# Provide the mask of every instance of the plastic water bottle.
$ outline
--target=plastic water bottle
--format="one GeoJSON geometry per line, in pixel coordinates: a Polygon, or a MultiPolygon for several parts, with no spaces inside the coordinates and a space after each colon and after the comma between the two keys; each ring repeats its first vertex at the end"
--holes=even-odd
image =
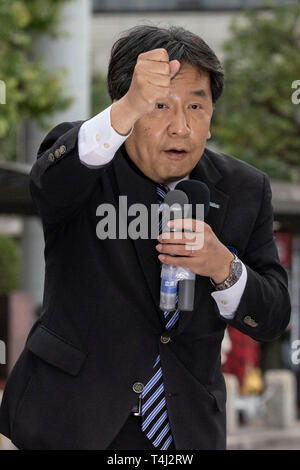
{"type": "Polygon", "coordinates": [[[177,267],[175,266],[163,264],[161,272],[161,279],[160,302],[160,309],[164,311],[172,311],[176,309],[176,305],[177,289],[178,281],[176,275],[177,267]]]}

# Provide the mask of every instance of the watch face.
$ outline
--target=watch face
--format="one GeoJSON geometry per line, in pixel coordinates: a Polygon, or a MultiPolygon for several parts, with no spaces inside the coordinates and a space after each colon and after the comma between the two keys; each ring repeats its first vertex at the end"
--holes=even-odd
{"type": "Polygon", "coordinates": [[[242,273],[242,264],[240,260],[233,262],[233,272],[237,278],[238,279],[239,279],[242,273]]]}

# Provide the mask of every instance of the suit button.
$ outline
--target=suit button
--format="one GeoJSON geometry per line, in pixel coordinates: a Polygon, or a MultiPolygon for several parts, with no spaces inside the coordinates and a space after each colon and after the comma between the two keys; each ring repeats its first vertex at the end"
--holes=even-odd
{"type": "Polygon", "coordinates": [[[134,392],[139,394],[140,393],[142,392],[144,388],[144,384],[139,382],[135,382],[132,387],[134,392]]]}
{"type": "Polygon", "coordinates": [[[170,342],[171,340],[172,339],[168,336],[161,336],[160,339],[161,343],[166,344],[170,342]]]}
{"type": "Polygon", "coordinates": [[[48,160],[51,162],[53,162],[55,159],[54,155],[52,154],[54,153],[50,153],[48,156],[48,160]]]}
{"type": "Polygon", "coordinates": [[[59,149],[56,149],[54,153],[55,158],[59,158],[61,155],[61,153],[59,149]]]}
{"type": "Polygon", "coordinates": [[[61,145],[59,149],[59,150],[61,154],[61,155],[65,153],[66,151],[66,146],[65,145],[61,145]]]}

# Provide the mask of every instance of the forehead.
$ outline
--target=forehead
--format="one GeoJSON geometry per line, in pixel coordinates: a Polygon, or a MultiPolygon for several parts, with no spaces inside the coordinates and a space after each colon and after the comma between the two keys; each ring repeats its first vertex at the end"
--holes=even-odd
{"type": "Polygon", "coordinates": [[[194,66],[188,63],[183,63],[180,68],[179,71],[171,81],[171,88],[173,88],[173,91],[182,90],[186,95],[194,91],[203,90],[210,96],[211,95],[210,88],[210,78],[208,73],[204,71],[199,70],[194,66]]]}

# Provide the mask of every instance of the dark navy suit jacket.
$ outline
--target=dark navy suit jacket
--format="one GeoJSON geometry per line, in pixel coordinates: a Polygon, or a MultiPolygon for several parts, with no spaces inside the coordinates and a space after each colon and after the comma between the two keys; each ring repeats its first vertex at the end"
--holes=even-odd
{"type": "Polygon", "coordinates": [[[146,239],[99,239],[96,234],[97,208],[104,201],[117,207],[120,194],[128,196],[128,205],[139,202],[148,206],[156,201],[156,185],[138,171],[122,146],[108,165],[95,169],[88,168],[79,161],[77,141],[80,122],[58,124],[43,140],[31,172],[30,189],[42,219],[45,238],[45,285],[42,315],[32,328],[25,347],[7,382],[0,413],[0,431],[11,439],[20,449],[104,449],[110,444],[125,422],[138,396],[133,389],[134,382],[146,383],[151,376],[154,360],[160,352],[169,418],[176,449],[222,449],[226,448],[225,386],[221,368],[220,348],[227,322],[258,341],[270,341],[280,336],[289,322],[290,308],[286,273],[280,265],[273,235],[273,217],[269,179],[264,173],[235,158],[206,149],[191,174],[191,178],[205,182],[211,190],[211,200],[220,207],[211,207],[206,221],[223,244],[235,248],[247,269],[247,284],[233,320],[224,321],[211,294],[213,287],[207,277],[197,276],[194,311],[181,313],[179,321],[169,334],[172,340],[165,344],[159,341],[165,327],[159,306],[160,266],[155,248],[156,240],[146,239]]]}

